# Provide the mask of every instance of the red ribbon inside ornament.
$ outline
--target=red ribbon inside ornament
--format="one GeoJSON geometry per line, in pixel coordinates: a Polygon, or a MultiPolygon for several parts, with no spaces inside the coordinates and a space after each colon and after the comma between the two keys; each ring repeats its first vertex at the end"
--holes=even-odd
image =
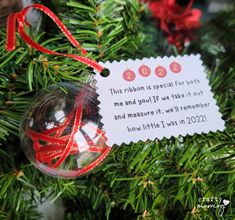
{"type": "Polygon", "coordinates": [[[76,98],[74,106],[66,118],[63,123],[56,127],[51,128],[41,132],[37,132],[27,128],[26,134],[33,142],[33,146],[34,148],[36,161],[45,164],[50,168],[57,168],[66,160],[68,156],[80,154],[79,149],[86,148],[86,151],[93,152],[101,154],[95,161],[88,165],[78,170],[72,172],[74,176],[79,176],[89,171],[95,167],[106,157],[109,152],[111,148],[107,146],[107,144],[105,148],[96,147],[96,143],[85,133],[82,133],[83,126],[88,126],[90,130],[95,131],[95,136],[101,138],[105,141],[107,140],[104,131],[91,124],[86,124],[82,122],[83,110],[83,106],[84,96],[81,92],[76,98]],[[75,135],[79,132],[82,134],[86,141],[85,146],[79,146],[79,143],[77,143],[75,135]],[[70,134],[64,134],[65,129],[71,124],[73,124],[70,134]]]}
{"type": "MultiPolygon", "coordinates": [[[[32,140],[35,153],[36,162],[46,164],[50,168],[58,168],[66,159],[70,155],[75,155],[79,154],[79,147],[75,140],[75,134],[85,125],[82,121],[84,96],[82,92],[76,96],[74,107],[61,125],[41,132],[36,132],[29,129],[26,131],[26,135],[32,140]],[[67,125],[71,124],[73,122],[71,133],[68,135],[62,135],[67,125]],[[76,104],[78,100],[81,101],[79,105],[76,104]]],[[[26,23],[27,26],[26,15],[31,7],[41,10],[53,20],[71,43],[71,44],[80,49],[83,55],[86,55],[86,50],[81,48],[80,44],[73,36],[60,20],[51,10],[44,6],[39,4],[33,4],[33,5],[26,7],[20,12],[10,14],[8,18],[7,27],[7,42],[6,46],[8,51],[11,51],[15,49],[16,36],[16,22],[18,22],[18,31],[23,40],[35,49],[47,54],[63,56],[72,58],[95,69],[102,74],[104,68],[94,60],[86,57],[73,54],[64,54],[53,51],[41,46],[37,43],[25,32],[24,27],[26,23]]],[[[79,176],[86,173],[94,168],[103,161],[111,149],[108,145],[104,148],[97,148],[91,138],[87,135],[83,134],[87,143],[87,151],[100,153],[100,156],[94,161],[88,165],[80,169],[71,171],[70,176],[79,176]]],[[[104,132],[100,129],[90,126],[90,129],[96,129],[96,135],[102,137],[105,141],[106,139],[104,132]]]]}

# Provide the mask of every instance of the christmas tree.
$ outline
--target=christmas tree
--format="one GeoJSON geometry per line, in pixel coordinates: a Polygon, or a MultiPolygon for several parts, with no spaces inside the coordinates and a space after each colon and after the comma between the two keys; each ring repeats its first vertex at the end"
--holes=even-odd
{"type": "MultiPolygon", "coordinates": [[[[234,169],[235,163],[235,135],[234,131],[235,115],[235,64],[234,60],[235,50],[234,40],[235,20],[235,8],[219,13],[210,21],[201,26],[195,34],[197,38],[188,45],[184,44],[186,33],[184,28],[182,36],[177,32],[169,36],[152,18],[147,4],[137,0],[118,0],[114,1],[94,0],[84,1],[64,0],[52,2],[50,6],[88,53],[89,57],[98,61],[108,61],[132,59],[183,54],[193,54],[200,53],[206,69],[206,73],[221,112],[226,123],[226,129],[222,132],[218,132],[151,141],[134,143],[129,145],[113,146],[111,152],[100,166],[85,175],[75,179],[67,179],[51,177],[37,170],[28,160],[22,150],[19,137],[19,127],[27,107],[37,95],[51,85],[66,81],[84,82],[89,81],[94,73],[85,65],[70,58],[45,54],[36,50],[27,44],[17,34],[17,42],[16,49],[10,52],[6,51],[5,43],[7,38],[6,29],[2,28],[0,32],[0,174],[0,219],[39,219],[44,213],[37,208],[48,201],[56,207],[63,207],[64,212],[61,216],[65,219],[217,219],[234,219],[235,214],[234,201],[235,173],[234,169]]],[[[27,27],[27,33],[38,43],[51,50],[66,54],[78,54],[78,50],[71,45],[53,22],[48,22],[48,17],[43,18],[40,28],[27,27]]]]}

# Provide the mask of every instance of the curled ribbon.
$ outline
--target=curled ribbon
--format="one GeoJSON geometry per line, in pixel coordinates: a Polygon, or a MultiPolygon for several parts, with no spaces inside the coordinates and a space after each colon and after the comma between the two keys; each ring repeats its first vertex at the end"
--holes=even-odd
{"type": "Polygon", "coordinates": [[[78,95],[75,101],[75,105],[79,101],[81,101],[81,104],[71,111],[62,125],[56,127],[51,129],[48,129],[39,133],[29,129],[27,130],[27,134],[34,142],[34,149],[36,153],[36,159],[41,162],[48,163],[49,167],[56,168],[62,164],[69,154],[73,152],[73,146],[76,142],[74,140],[74,136],[78,131],[81,126],[81,122],[83,107],[83,99],[85,98],[78,95]],[[72,130],[70,134],[65,137],[62,133],[72,120],[74,120],[72,130]],[[60,158],[53,164],[52,165],[52,161],[58,159],[56,158],[60,158]],[[39,141],[46,143],[47,144],[40,144],[39,141]],[[62,151],[58,150],[62,147],[62,151]],[[44,156],[42,152],[46,152],[44,156]]]}
{"type": "MultiPolygon", "coordinates": [[[[82,92],[76,96],[74,107],[65,120],[64,123],[58,126],[41,132],[37,132],[30,129],[26,129],[26,134],[33,142],[33,147],[34,147],[36,163],[41,163],[46,164],[49,169],[41,168],[47,170],[60,167],[69,155],[78,155],[80,147],[79,145],[75,140],[75,135],[79,132],[81,132],[85,138],[87,143],[87,151],[99,153],[101,154],[97,159],[81,169],[73,170],[68,173],[63,173],[63,177],[69,177],[71,176],[76,177],[86,173],[94,168],[103,161],[110,151],[111,147],[106,145],[106,148],[97,148],[91,138],[81,130],[85,123],[82,122],[83,110],[84,95],[82,92]],[[70,134],[63,135],[65,128],[73,122],[72,130],[70,134]],[[76,105],[79,100],[80,104],[76,105]]],[[[44,53],[59,56],[70,57],[95,69],[101,74],[106,69],[95,61],[86,57],[73,54],[63,54],[48,49],[35,42],[24,30],[24,25],[27,24],[26,15],[31,7],[42,11],[52,19],[71,43],[72,45],[81,50],[82,54],[86,55],[86,50],[82,48],[77,40],[73,36],[60,20],[51,10],[44,6],[39,4],[33,4],[33,5],[26,7],[20,12],[10,14],[8,18],[7,27],[7,40],[6,47],[9,52],[15,49],[16,35],[16,22],[18,22],[18,32],[24,41],[34,48],[44,53]]],[[[106,140],[105,133],[100,129],[90,126],[90,129],[96,129],[96,135],[106,140]]]]}
{"type": "Polygon", "coordinates": [[[56,24],[64,34],[71,43],[74,46],[80,50],[84,56],[86,54],[86,50],[82,48],[81,48],[80,44],[73,36],[70,32],[60,20],[51,10],[44,6],[40,4],[34,4],[32,5],[24,8],[22,11],[15,13],[10,14],[8,18],[7,25],[7,40],[6,47],[8,51],[11,51],[15,49],[15,45],[16,39],[15,35],[16,31],[16,20],[18,23],[18,31],[23,40],[31,46],[36,49],[44,53],[54,55],[68,57],[72,58],[91,67],[95,69],[101,74],[104,69],[104,67],[103,67],[94,60],[91,59],[86,57],[73,54],[64,54],[53,51],[41,46],[37,43],[26,33],[24,29],[24,25],[27,24],[26,18],[26,14],[27,14],[30,8],[35,8],[42,11],[50,17],[56,24]]]}
{"type": "MultiPolygon", "coordinates": [[[[105,147],[97,147],[93,140],[83,131],[83,126],[88,126],[92,130],[96,132],[95,136],[104,140],[105,141],[107,140],[104,131],[92,125],[85,124],[82,119],[84,96],[81,92],[76,98],[75,102],[74,107],[71,111],[66,118],[63,123],[56,127],[51,128],[41,132],[37,132],[27,128],[26,134],[33,142],[33,146],[34,148],[36,161],[40,163],[47,164],[48,167],[54,169],[59,167],[66,160],[69,155],[78,155],[82,149],[82,148],[86,148],[86,151],[91,152],[99,153],[100,155],[98,158],[88,165],[77,170],[73,170],[69,172],[71,176],[76,177],[84,174],[91,170],[100,164],[105,158],[108,154],[112,147],[105,145],[105,147]],[[86,146],[79,146],[75,136],[79,132],[83,135],[86,141],[86,146]],[[73,122],[73,125],[70,134],[64,134],[64,130],[73,122]],[[79,102],[79,105],[75,104],[79,102]]],[[[45,171],[49,172],[49,169],[45,169],[45,171]]]]}

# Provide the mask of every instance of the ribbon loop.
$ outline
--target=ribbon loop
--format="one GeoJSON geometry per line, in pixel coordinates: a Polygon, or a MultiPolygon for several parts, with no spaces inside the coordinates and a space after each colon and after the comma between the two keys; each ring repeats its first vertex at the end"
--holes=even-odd
{"type": "Polygon", "coordinates": [[[16,31],[16,19],[17,13],[13,13],[9,15],[7,22],[7,41],[6,46],[8,51],[11,51],[15,49],[15,45],[16,37],[15,35],[16,31]]]}
{"type": "Polygon", "coordinates": [[[18,22],[18,31],[20,35],[25,42],[34,48],[44,53],[54,55],[69,57],[80,62],[85,64],[90,67],[97,70],[100,74],[103,71],[104,67],[103,67],[94,60],[91,59],[86,57],[73,54],[64,54],[53,51],[46,48],[37,43],[25,32],[24,27],[24,26],[26,22],[26,15],[28,12],[30,8],[35,8],[42,11],[50,17],[60,29],[73,46],[74,46],[80,50],[83,56],[87,53],[85,49],[81,48],[80,43],[75,39],[71,33],[60,20],[51,10],[44,6],[40,4],[33,4],[33,5],[26,7],[20,12],[10,14],[8,18],[7,25],[7,40],[6,47],[8,51],[11,51],[15,49],[16,39],[16,22],[18,22]]]}

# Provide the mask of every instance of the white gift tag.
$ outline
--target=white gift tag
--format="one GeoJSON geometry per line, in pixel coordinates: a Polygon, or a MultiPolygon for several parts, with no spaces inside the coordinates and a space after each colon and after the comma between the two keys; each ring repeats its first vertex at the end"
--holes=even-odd
{"type": "Polygon", "coordinates": [[[102,65],[110,70],[110,74],[107,78],[96,74],[98,98],[100,102],[99,108],[107,138],[107,144],[111,146],[115,144],[119,145],[123,143],[126,143],[158,139],[162,139],[164,137],[192,135],[196,133],[206,133],[224,129],[224,122],[221,118],[221,114],[217,105],[214,99],[199,55],[193,55],[189,56],[168,57],[160,58],[145,58],[141,60],[131,60],[109,63],[111,62],[102,63],[102,65]]]}

